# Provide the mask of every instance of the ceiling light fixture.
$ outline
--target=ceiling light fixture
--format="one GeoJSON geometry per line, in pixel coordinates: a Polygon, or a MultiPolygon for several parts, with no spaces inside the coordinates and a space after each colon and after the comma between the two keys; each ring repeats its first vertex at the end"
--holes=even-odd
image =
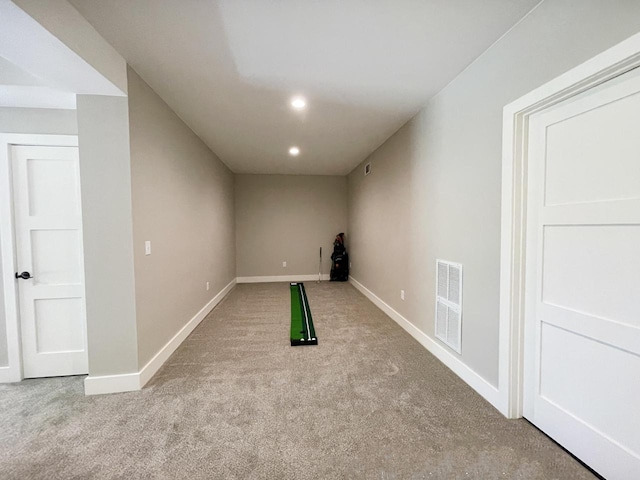
{"type": "Polygon", "coordinates": [[[298,147],[294,146],[289,149],[289,154],[293,156],[295,156],[299,155],[300,151],[300,150],[298,147]]]}
{"type": "Polygon", "coordinates": [[[306,100],[302,97],[294,97],[291,101],[291,105],[294,109],[299,110],[303,110],[306,106],[306,100]]]}

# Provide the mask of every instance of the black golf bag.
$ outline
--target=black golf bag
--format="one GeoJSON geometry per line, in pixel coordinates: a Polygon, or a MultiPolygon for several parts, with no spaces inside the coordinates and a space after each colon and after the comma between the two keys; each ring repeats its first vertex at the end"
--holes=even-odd
{"type": "Polygon", "coordinates": [[[332,261],[332,266],[330,274],[330,281],[347,281],[349,274],[349,260],[344,243],[344,233],[338,233],[334,242],[334,249],[331,257],[332,261]]]}

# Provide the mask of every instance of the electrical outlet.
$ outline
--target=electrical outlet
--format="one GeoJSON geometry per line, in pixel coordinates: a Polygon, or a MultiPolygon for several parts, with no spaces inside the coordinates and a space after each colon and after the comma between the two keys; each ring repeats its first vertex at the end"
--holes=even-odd
{"type": "Polygon", "coordinates": [[[286,260],[285,262],[284,260],[282,263],[283,268],[286,268],[287,264],[286,260]]]}
{"type": "Polygon", "coordinates": [[[206,290],[209,291],[210,287],[210,282],[206,282],[206,290]]]}
{"type": "Polygon", "coordinates": [[[149,241],[145,241],[145,255],[150,255],[151,253],[151,242],[149,241]]]}
{"type": "Polygon", "coordinates": [[[405,292],[404,290],[400,290],[400,296],[401,300],[405,300],[405,292]]]}

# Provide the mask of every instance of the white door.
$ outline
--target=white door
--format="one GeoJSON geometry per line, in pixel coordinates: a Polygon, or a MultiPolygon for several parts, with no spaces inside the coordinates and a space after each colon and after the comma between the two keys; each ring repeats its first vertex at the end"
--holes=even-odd
{"type": "Polygon", "coordinates": [[[84,287],[83,250],[78,151],[77,147],[11,146],[11,153],[17,258],[16,281],[18,285],[23,363],[23,371],[25,378],[84,374],[88,372],[84,287]]]}
{"type": "Polygon", "coordinates": [[[631,72],[532,117],[529,128],[526,319],[524,416],[601,475],[610,479],[640,479],[640,74],[631,72]]]}

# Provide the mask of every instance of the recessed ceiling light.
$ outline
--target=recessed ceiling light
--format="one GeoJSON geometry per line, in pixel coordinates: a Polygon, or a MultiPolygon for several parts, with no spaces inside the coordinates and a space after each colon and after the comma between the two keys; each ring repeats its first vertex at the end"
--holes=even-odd
{"type": "Polygon", "coordinates": [[[299,155],[300,151],[301,150],[297,147],[294,146],[289,149],[289,154],[293,156],[295,156],[299,155]]]}
{"type": "Polygon", "coordinates": [[[291,105],[294,109],[299,110],[303,110],[306,106],[306,100],[302,97],[297,96],[299,97],[294,97],[291,101],[291,105]]]}

